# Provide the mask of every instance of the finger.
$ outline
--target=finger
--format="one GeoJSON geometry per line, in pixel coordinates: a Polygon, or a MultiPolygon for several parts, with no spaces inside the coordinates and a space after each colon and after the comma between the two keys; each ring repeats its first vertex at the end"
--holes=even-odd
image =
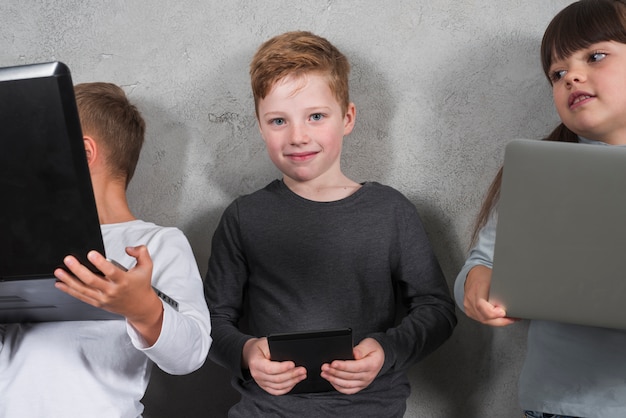
{"type": "Polygon", "coordinates": [[[489,303],[490,302],[486,302],[479,307],[479,314],[481,318],[481,322],[488,325],[495,326],[505,326],[510,325],[518,321],[516,319],[507,317],[505,309],[499,306],[494,306],[489,303]]]}
{"type": "Polygon", "coordinates": [[[274,361],[267,359],[259,362],[259,371],[268,376],[272,376],[273,381],[284,381],[302,375],[306,375],[307,371],[305,367],[296,365],[293,361],[274,361]]]}
{"type": "Polygon", "coordinates": [[[100,253],[92,249],[87,255],[88,260],[108,279],[114,281],[117,272],[124,271],[118,267],[108,260],[100,253]]]}
{"type": "Polygon", "coordinates": [[[99,307],[103,306],[102,305],[97,298],[89,296],[97,294],[95,291],[88,289],[79,289],[69,286],[63,282],[55,282],[55,287],[61,291],[75,298],[93,306],[99,307]]]}
{"type": "Polygon", "coordinates": [[[373,367],[372,363],[366,360],[354,361],[335,361],[331,363],[327,369],[323,368],[322,370],[339,379],[342,379],[347,381],[367,379],[373,372],[373,367]]]}
{"type": "Polygon", "coordinates": [[[77,276],[82,273],[84,274],[84,271],[87,270],[74,256],[68,255],[63,259],[63,263],[69,272],[77,276]]]}
{"type": "Polygon", "coordinates": [[[513,318],[506,317],[502,318],[498,318],[485,321],[484,323],[491,326],[495,326],[499,327],[506,326],[510,325],[519,321],[520,320],[513,318]]]}
{"type": "Polygon", "coordinates": [[[56,288],[71,296],[91,305],[98,306],[98,301],[93,296],[99,293],[90,289],[82,282],[75,277],[64,270],[59,268],[55,270],[54,275],[59,281],[54,284],[56,288]]]}
{"type": "Polygon", "coordinates": [[[340,386],[346,388],[359,387],[363,385],[362,381],[363,382],[370,381],[370,374],[365,372],[361,372],[355,373],[347,372],[335,369],[330,369],[321,373],[321,377],[327,380],[332,384],[340,386]]]}
{"type": "Polygon", "coordinates": [[[62,268],[58,268],[54,270],[54,276],[61,282],[67,285],[68,286],[74,286],[78,284],[78,283],[82,283],[78,278],[66,270],[62,268]]]}
{"type": "Polygon", "coordinates": [[[358,380],[346,380],[334,378],[326,378],[336,390],[344,394],[353,394],[358,392],[368,386],[366,382],[358,380]]]}
{"type": "Polygon", "coordinates": [[[55,287],[69,294],[79,291],[75,289],[80,289],[85,287],[84,283],[82,282],[72,274],[61,268],[59,268],[54,271],[54,274],[58,281],[55,283],[55,287]]]}
{"type": "Polygon", "coordinates": [[[347,376],[353,374],[361,373],[365,370],[367,365],[363,361],[349,360],[351,361],[335,360],[326,366],[329,367],[324,367],[325,365],[322,366],[322,370],[326,370],[334,374],[343,373],[347,376]]]}
{"type": "Polygon", "coordinates": [[[127,254],[137,259],[137,263],[135,268],[143,269],[152,268],[152,261],[148,250],[145,245],[142,245],[134,247],[127,247],[126,250],[127,254]]]}
{"type": "Polygon", "coordinates": [[[266,379],[271,382],[278,385],[293,385],[294,383],[306,378],[307,372],[305,368],[300,366],[293,368],[281,373],[275,374],[267,374],[266,379]]]}
{"type": "Polygon", "coordinates": [[[501,318],[506,316],[506,311],[500,306],[495,306],[490,302],[482,298],[478,303],[476,307],[479,313],[485,316],[493,319],[497,318],[501,318]]]}
{"type": "Polygon", "coordinates": [[[59,269],[59,279],[63,281],[73,288],[83,287],[80,285],[86,285],[90,287],[98,287],[102,281],[102,277],[93,273],[91,270],[82,264],[74,257],[70,255],[65,257],[63,261],[66,267],[69,272],[59,269]]]}
{"type": "Polygon", "coordinates": [[[353,348],[353,356],[355,360],[359,360],[362,359],[368,355],[366,354],[368,353],[364,352],[358,345],[353,348]]]}
{"type": "MultiPolygon", "coordinates": [[[[368,367],[361,367],[355,368],[363,361],[349,361],[347,362],[334,362],[328,365],[323,366],[321,376],[328,381],[340,392],[348,394],[353,394],[369,386],[377,375],[368,367]]],[[[362,366],[367,366],[363,364],[362,366]]]]}
{"type": "Polygon", "coordinates": [[[273,395],[277,395],[278,396],[286,394],[292,391],[295,386],[303,379],[297,379],[299,380],[290,381],[283,384],[274,384],[270,383],[268,384],[264,384],[258,381],[257,382],[261,388],[262,388],[267,392],[273,395]]]}
{"type": "Polygon", "coordinates": [[[306,378],[306,369],[302,367],[297,367],[285,373],[275,374],[252,373],[254,380],[266,391],[274,395],[281,395],[290,392],[294,386],[306,378]]]}
{"type": "MultiPolygon", "coordinates": [[[[104,303],[103,296],[108,294],[113,284],[111,278],[114,278],[113,272],[118,269],[109,263],[102,255],[95,251],[90,251],[87,256],[89,260],[99,271],[108,276],[104,276],[94,273],[88,268],[82,264],[73,256],[66,256],[64,262],[69,272],[63,272],[63,269],[59,269],[58,278],[69,287],[67,293],[82,300],[84,300],[79,294],[88,299],[88,303],[100,306],[104,303]]],[[[57,286],[58,289],[64,290],[64,286],[57,286]]]]}

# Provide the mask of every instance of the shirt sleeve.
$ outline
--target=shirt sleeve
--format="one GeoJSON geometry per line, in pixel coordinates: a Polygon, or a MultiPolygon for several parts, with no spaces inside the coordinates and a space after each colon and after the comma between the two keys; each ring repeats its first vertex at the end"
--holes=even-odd
{"type": "Polygon", "coordinates": [[[205,283],[205,296],[211,312],[212,334],[215,342],[212,346],[209,355],[212,360],[226,368],[239,378],[244,378],[241,361],[242,352],[245,342],[254,337],[239,330],[239,323],[243,312],[244,294],[248,279],[247,265],[245,255],[242,249],[236,201],[226,209],[214,234],[212,241],[211,253],[205,283]]]}
{"type": "Polygon", "coordinates": [[[480,265],[492,268],[495,243],[497,217],[497,213],[494,211],[487,222],[479,232],[477,242],[470,251],[467,259],[461,270],[457,276],[454,287],[454,295],[458,307],[464,312],[463,299],[464,301],[464,288],[466,279],[469,272],[473,267],[480,265]]]}
{"type": "Polygon", "coordinates": [[[0,322],[0,351],[2,351],[3,347],[4,347],[6,331],[6,324],[1,324],[0,322]]]}
{"type": "Polygon", "coordinates": [[[161,334],[153,346],[147,347],[144,341],[131,326],[127,324],[127,330],[134,346],[145,354],[166,373],[179,375],[190,373],[201,367],[206,359],[212,341],[210,316],[202,290],[202,281],[190,245],[180,230],[168,227],[147,244],[153,261],[153,285],[161,291],[178,302],[178,311],[163,301],[164,313],[161,334]]]}
{"type": "Polygon", "coordinates": [[[398,324],[382,333],[372,335],[382,346],[385,352],[385,362],[380,374],[390,370],[403,371],[431,353],[450,337],[457,322],[454,305],[448,286],[422,223],[415,207],[409,202],[398,215],[402,220],[399,230],[396,264],[392,272],[398,291],[399,299],[407,313],[398,324]]]}

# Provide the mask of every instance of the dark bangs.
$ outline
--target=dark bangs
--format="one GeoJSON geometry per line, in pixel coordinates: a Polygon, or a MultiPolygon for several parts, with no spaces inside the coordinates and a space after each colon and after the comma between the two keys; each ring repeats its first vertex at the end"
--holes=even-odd
{"type": "Polygon", "coordinates": [[[626,44],[626,2],[618,0],[582,0],[568,6],[556,15],[546,29],[541,46],[541,58],[544,74],[550,79],[549,70],[553,60],[557,60],[567,58],[576,51],[587,47],[594,43],[606,41],[614,41],[626,44]]]}

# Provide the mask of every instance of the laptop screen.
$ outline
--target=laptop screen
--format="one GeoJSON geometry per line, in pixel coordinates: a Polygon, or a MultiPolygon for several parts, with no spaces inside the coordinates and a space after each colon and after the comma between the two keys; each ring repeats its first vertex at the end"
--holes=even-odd
{"type": "Polygon", "coordinates": [[[71,77],[68,68],[62,63],[55,62],[14,67],[0,68],[0,193],[2,197],[0,208],[0,280],[49,277],[66,255],[73,254],[86,265],[86,253],[92,249],[104,252],[93,192],[86,159],[71,77]]]}

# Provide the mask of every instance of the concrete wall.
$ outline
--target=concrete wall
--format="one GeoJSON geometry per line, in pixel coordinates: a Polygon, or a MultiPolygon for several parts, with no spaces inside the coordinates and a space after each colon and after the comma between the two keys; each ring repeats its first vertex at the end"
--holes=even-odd
{"type": "MultiPolygon", "coordinates": [[[[255,48],[269,37],[288,30],[307,29],[329,38],[352,61],[351,92],[357,107],[357,127],[345,142],[344,170],[357,181],[374,180],[392,185],[407,195],[419,209],[451,286],[466,254],[471,226],[485,189],[501,162],[504,143],[515,137],[541,137],[557,123],[548,85],[539,68],[538,49],[542,32],[553,15],[571,0],[501,0],[488,2],[473,0],[407,0],[243,1],[189,0],[167,1],[3,0],[0,4],[0,66],[59,60],[69,65],[75,82],[111,81],[121,85],[143,112],[148,124],[148,140],[130,190],[132,207],[138,216],[161,224],[178,226],[188,235],[203,275],[210,251],[210,238],[224,207],[237,196],[258,189],[278,175],[266,155],[255,124],[247,67],[255,48]]],[[[518,324],[506,329],[489,329],[460,316],[460,322],[450,342],[410,371],[413,388],[406,417],[444,417],[517,416],[516,379],[525,351],[525,324],[518,324]]],[[[147,417],[176,417],[223,416],[229,404],[236,399],[224,370],[210,363],[190,376],[172,377],[156,371],[145,400],[147,417]]]]}

